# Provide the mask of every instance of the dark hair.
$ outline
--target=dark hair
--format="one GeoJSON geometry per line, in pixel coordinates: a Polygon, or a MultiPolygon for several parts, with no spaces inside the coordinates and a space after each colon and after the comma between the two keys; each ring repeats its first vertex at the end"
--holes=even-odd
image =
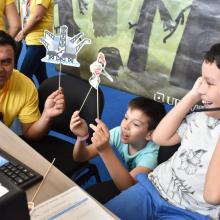
{"type": "Polygon", "coordinates": [[[155,129],[158,124],[163,117],[165,116],[166,112],[163,104],[155,101],[153,100],[148,99],[144,97],[136,97],[129,102],[128,107],[129,108],[133,110],[133,109],[137,109],[141,111],[150,119],[149,124],[149,130],[151,130],[155,129]]]}
{"type": "Polygon", "coordinates": [[[9,45],[11,45],[14,51],[14,55],[16,51],[16,45],[14,40],[10,35],[5,32],[1,30],[0,31],[0,46],[9,45]]]}
{"type": "Polygon", "coordinates": [[[208,50],[210,51],[207,51],[204,57],[204,60],[209,63],[213,63],[215,61],[218,68],[220,69],[220,43],[216,44],[215,44],[208,50]]]}

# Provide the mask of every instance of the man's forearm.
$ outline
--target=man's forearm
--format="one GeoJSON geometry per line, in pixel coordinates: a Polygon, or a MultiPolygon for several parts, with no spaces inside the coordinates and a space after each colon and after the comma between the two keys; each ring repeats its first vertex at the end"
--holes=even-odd
{"type": "Polygon", "coordinates": [[[24,131],[24,136],[33,140],[41,139],[41,138],[47,134],[50,129],[50,127],[52,122],[52,118],[46,117],[43,113],[41,117],[38,121],[35,122],[24,131]]]}

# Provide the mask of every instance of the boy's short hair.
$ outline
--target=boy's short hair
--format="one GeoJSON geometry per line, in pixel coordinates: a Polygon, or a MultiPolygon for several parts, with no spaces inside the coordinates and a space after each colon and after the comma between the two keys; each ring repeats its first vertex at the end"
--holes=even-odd
{"type": "Polygon", "coordinates": [[[5,32],[1,30],[0,31],[0,46],[8,45],[12,46],[14,52],[14,54],[16,50],[16,46],[15,41],[10,35],[5,32]]]}
{"type": "Polygon", "coordinates": [[[207,51],[204,57],[204,60],[209,63],[213,63],[215,61],[218,68],[220,69],[220,43],[216,44],[215,44],[208,50],[210,51],[207,51]]]}
{"type": "Polygon", "coordinates": [[[149,130],[151,130],[155,129],[158,124],[163,117],[165,116],[166,112],[163,104],[147,98],[143,97],[136,97],[129,102],[128,106],[131,110],[136,109],[141,111],[150,119],[149,122],[149,130]]]}

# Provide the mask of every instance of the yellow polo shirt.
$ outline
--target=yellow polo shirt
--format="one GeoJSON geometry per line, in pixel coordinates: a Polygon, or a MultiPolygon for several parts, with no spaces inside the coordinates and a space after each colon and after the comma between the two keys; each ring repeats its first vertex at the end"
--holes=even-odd
{"type": "Polygon", "coordinates": [[[0,103],[0,110],[3,114],[3,121],[6,126],[10,127],[13,121],[17,116],[21,123],[31,123],[36,121],[40,118],[40,114],[38,106],[38,93],[33,83],[29,78],[22,74],[17,70],[13,70],[13,72],[10,78],[7,82],[7,89],[3,89],[5,88],[0,89],[0,97],[4,91],[4,96],[3,103],[0,103]]]}
{"type": "Polygon", "coordinates": [[[28,33],[25,39],[27,45],[41,45],[40,41],[39,41],[44,35],[44,30],[48,30],[48,31],[52,32],[53,28],[53,13],[54,1],[52,0],[31,0],[30,5],[30,15],[27,21],[29,20],[34,13],[37,5],[41,5],[46,9],[46,13],[45,15],[39,23],[32,29],[30,33],[28,33]]]}

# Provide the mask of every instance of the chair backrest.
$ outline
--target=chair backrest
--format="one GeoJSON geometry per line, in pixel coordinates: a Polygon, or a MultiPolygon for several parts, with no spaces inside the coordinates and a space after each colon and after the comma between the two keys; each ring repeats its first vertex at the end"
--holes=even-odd
{"type": "Polygon", "coordinates": [[[180,145],[181,144],[175,144],[177,145],[169,146],[160,146],[158,154],[158,164],[162,163],[168,160],[178,149],[180,145]]]}
{"type": "MultiPolygon", "coordinates": [[[[88,81],[72,76],[66,75],[62,75],[60,84],[64,91],[65,100],[66,104],[64,113],[59,116],[55,118],[52,124],[51,130],[70,136],[74,136],[70,130],[69,127],[70,120],[72,115],[75,110],[79,110],[91,86],[88,81]]],[[[80,113],[80,116],[85,119],[88,124],[95,123],[95,119],[97,116],[97,91],[93,87],[80,113]]],[[[45,80],[39,87],[38,91],[39,95],[39,105],[41,113],[44,107],[44,104],[48,96],[53,92],[58,89],[59,81],[59,76],[55,76],[45,80]]],[[[104,97],[103,92],[99,88],[99,111],[100,117],[103,111],[104,103],[104,97]]],[[[92,133],[91,128],[89,131],[91,136],[92,133]]]]}

